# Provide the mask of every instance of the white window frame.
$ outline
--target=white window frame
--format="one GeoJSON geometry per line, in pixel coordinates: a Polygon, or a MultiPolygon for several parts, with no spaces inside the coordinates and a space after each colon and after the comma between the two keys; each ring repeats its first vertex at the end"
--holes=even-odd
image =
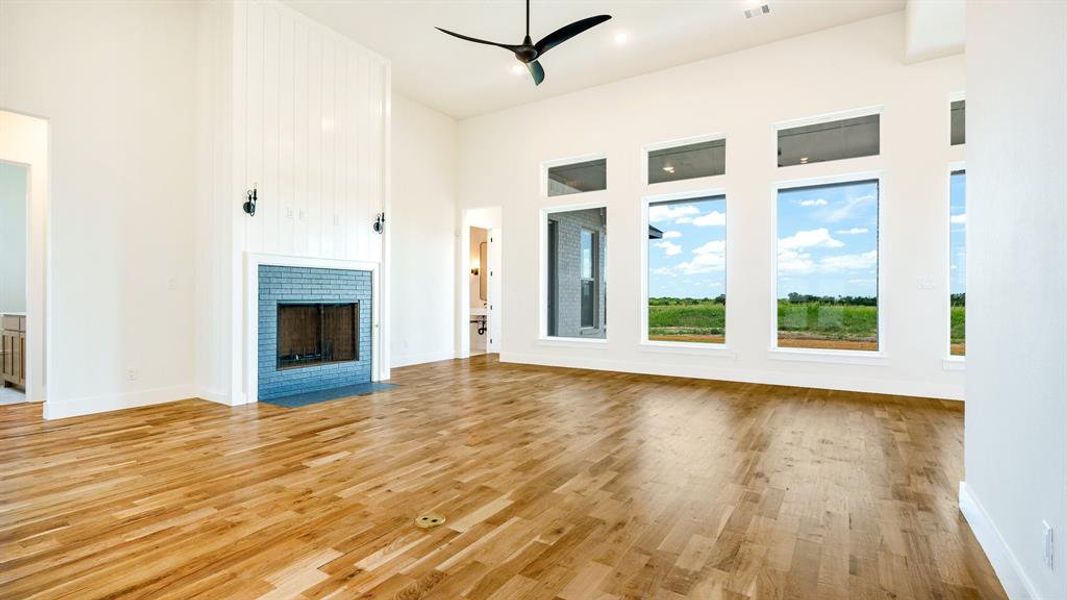
{"type": "MultiPolygon", "coordinates": [[[[605,217],[609,223],[610,212],[606,201],[560,204],[539,209],[538,259],[539,263],[539,292],[538,343],[544,345],[592,347],[607,346],[609,333],[605,328],[605,338],[590,338],[551,336],[547,334],[548,318],[547,320],[548,266],[547,254],[548,246],[547,233],[549,216],[555,213],[568,212],[592,209],[603,209],[607,212],[605,217]]],[[[601,261],[605,257],[609,247],[608,240],[600,236],[601,261]]],[[[570,194],[561,197],[574,196],[578,194],[570,194]]],[[[603,323],[599,324],[603,329],[603,323]]]]}
{"type": "Polygon", "coordinates": [[[946,293],[944,300],[944,349],[943,370],[965,370],[966,356],[951,355],[951,279],[952,275],[951,268],[952,264],[951,249],[951,206],[952,176],[954,172],[959,171],[966,173],[966,166],[964,161],[956,161],[948,164],[945,187],[945,214],[946,225],[945,229],[946,235],[944,247],[945,251],[944,255],[947,259],[945,270],[946,293]]]}
{"type": "Polygon", "coordinates": [[[883,304],[886,270],[883,228],[885,224],[885,200],[887,196],[886,178],[881,169],[779,181],[771,185],[771,222],[773,226],[771,240],[772,267],[771,272],[771,293],[769,312],[771,318],[769,359],[781,360],[883,366],[888,364],[887,341],[885,334],[886,308],[883,304]],[[878,187],[877,281],[878,301],[878,351],[778,347],[778,316],[777,312],[778,294],[778,213],[779,193],[784,190],[806,187],[877,181],[878,187]]]}
{"type": "Polygon", "coordinates": [[[725,242],[726,240],[726,263],[725,267],[727,303],[729,306],[730,248],[732,237],[730,233],[729,198],[725,188],[707,188],[682,192],[651,195],[643,197],[639,205],[640,212],[639,221],[641,225],[639,238],[640,250],[640,279],[638,305],[638,319],[639,343],[643,350],[684,350],[688,353],[734,356],[729,346],[729,309],[726,314],[727,321],[724,325],[724,343],[679,342],[650,340],[648,336],[649,263],[647,234],[649,225],[648,213],[651,205],[657,203],[682,200],[691,200],[722,196],[727,204],[725,242]]]}
{"type": "Polygon", "coordinates": [[[781,170],[810,168],[814,165],[847,164],[851,161],[856,161],[877,159],[883,156],[882,151],[881,129],[879,133],[879,153],[874,155],[855,157],[802,164],[782,166],[778,166],[778,134],[782,130],[874,115],[879,115],[879,129],[882,123],[881,117],[884,113],[882,104],[843,110],[777,122],[771,125],[771,146],[774,150],[770,158],[771,166],[776,172],[781,170]]]}
{"type": "MultiPolygon", "coordinates": [[[[719,132],[693,136],[646,144],[641,147],[640,186],[653,187],[658,189],[662,187],[683,182],[712,181],[716,179],[725,177],[727,173],[681,179],[674,181],[653,183],[649,182],[649,172],[648,165],[650,153],[656,151],[720,140],[725,142],[727,138],[726,133],[719,132]]],[[[726,167],[726,158],[724,155],[724,171],[728,171],[726,167]]]]}
{"type": "Polygon", "coordinates": [[[543,200],[555,199],[569,197],[577,197],[588,198],[592,195],[606,193],[609,187],[608,172],[608,157],[606,153],[592,153],[542,161],[539,167],[539,193],[543,200]],[[552,196],[548,195],[549,168],[567,166],[596,160],[605,160],[605,189],[552,196]]]}

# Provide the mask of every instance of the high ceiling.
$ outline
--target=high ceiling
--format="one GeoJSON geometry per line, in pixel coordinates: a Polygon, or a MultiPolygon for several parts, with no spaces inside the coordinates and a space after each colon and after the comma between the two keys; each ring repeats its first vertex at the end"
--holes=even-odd
{"type": "Polygon", "coordinates": [[[464,118],[818,30],[904,9],[905,0],[768,0],[771,14],[746,20],[744,10],[760,4],[754,0],[606,0],[592,1],[532,0],[531,35],[534,41],[568,22],[596,14],[611,14],[613,19],[550,51],[541,61],[547,76],[541,87],[535,87],[527,74],[517,75],[511,70],[516,61],[506,50],[456,40],[433,29],[438,26],[471,36],[507,43],[520,43],[524,32],[524,2],[520,0],[289,0],[289,5],[392,60],[394,86],[399,92],[456,118],[464,118]],[[616,41],[624,33],[625,43],[616,41]]]}

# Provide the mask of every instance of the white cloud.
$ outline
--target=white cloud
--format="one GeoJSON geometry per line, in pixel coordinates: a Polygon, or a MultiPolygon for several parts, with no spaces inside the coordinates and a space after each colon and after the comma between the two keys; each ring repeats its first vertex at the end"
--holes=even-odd
{"type": "Polygon", "coordinates": [[[808,207],[825,206],[829,204],[825,199],[821,198],[811,199],[801,200],[798,204],[803,207],[808,207]]]}
{"type": "Polygon", "coordinates": [[[649,206],[649,221],[655,223],[667,221],[682,222],[680,219],[694,216],[700,214],[700,210],[695,205],[683,205],[662,204],[649,206]]]}
{"type": "Polygon", "coordinates": [[[823,257],[819,262],[819,270],[826,272],[872,269],[877,265],[877,250],[872,250],[867,252],[856,254],[849,254],[823,257]]]}
{"type": "Polygon", "coordinates": [[[681,253],[682,247],[678,244],[673,243],[669,241],[664,240],[656,243],[655,246],[662,249],[667,256],[673,256],[681,253]]]}
{"type": "Polygon", "coordinates": [[[862,234],[869,233],[870,229],[863,227],[851,227],[853,228],[837,230],[834,232],[839,235],[857,235],[862,234]]]}
{"type": "Polygon", "coordinates": [[[710,241],[693,250],[693,254],[699,255],[700,254],[725,254],[725,240],[718,240],[716,241],[710,241]]]}
{"type": "Polygon", "coordinates": [[[778,245],[779,253],[786,250],[796,250],[815,247],[832,248],[842,247],[844,243],[838,240],[834,239],[826,228],[820,228],[813,230],[802,230],[789,237],[778,239],[778,245]]]}
{"type": "Polygon", "coordinates": [[[662,235],[663,239],[674,239],[682,237],[682,232],[673,230],[671,231],[665,231],[662,235]]]}
{"type": "Polygon", "coordinates": [[[964,214],[954,215],[950,217],[950,222],[953,224],[967,224],[967,213],[962,213],[964,214]]]}
{"type": "Polygon", "coordinates": [[[724,226],[726,221],[726,217],[725,213],[717,211],[713,211],[707,214],[699,216],[693,219],[693,225],[702,227],[709,226],[724,226]]]}
{"type": "Polygon", "coordinates": [[[779,273],[802,274],[812,273],[816,267],[810,253],[800,252],[790,249],[780,249],[778,253],[777,265],[779,273]]]}
{"type": "Polygon", "coordinates": [[[653,273],[657,275],[673,277],[677,274],[669,267],[659,267],[654,269],[653,268],[653,273]]]}
{"type": "Polygon", "coordinates": [[[693,250],[693,259],[679,264],[675,267],[678,272],[687,275],[697,274],[724,270],[726,261],[725,252],[725,241],[720,240],[708,242],[693,250]]]}
{"type": "Polygon", "coordinates": [[[854,213],[876,201],[876,196],[872,194],[847,199],[843,204],[829,213],[825,218],[831,222],[838,222],[853,216],[854,213]]]}
{"type": "Polygon", "coordinates": [[[694,221],[693,217],[689,216],[685,216],[675,219],[674,224],[690,224],[694,221]]]}

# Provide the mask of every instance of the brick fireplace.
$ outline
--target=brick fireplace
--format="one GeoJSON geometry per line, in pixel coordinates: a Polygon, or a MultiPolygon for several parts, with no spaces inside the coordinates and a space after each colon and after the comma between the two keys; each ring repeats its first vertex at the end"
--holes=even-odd
{"type": "Polygon", "coordinates": [[[370,382],[372,378],[372,271],[260,264],[258,271],[258,398],[270,399],[370,382]]]}

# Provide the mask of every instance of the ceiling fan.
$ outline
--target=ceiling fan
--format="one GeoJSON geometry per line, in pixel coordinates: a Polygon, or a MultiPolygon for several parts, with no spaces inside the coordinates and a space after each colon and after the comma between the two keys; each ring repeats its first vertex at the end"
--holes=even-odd
{"type": "Polygon", "coordinates": [[[474,38],[440,28],[435,28],[442,32],[457,38],[477,43],[500,47],[511,51],[520,62],[524,64],[532,76],[536,85],[540,85],[544,79],[544,71],[538,60],[544,54],[552,48],[578,35],[599,24],[611,19],[611,15],[599,15],[585,18],[567,25],[546,36],[534,44],[529,34],[530,16],[530,0],[526,0],[526,34],[521,44],[511,45],[474,38]]]}

